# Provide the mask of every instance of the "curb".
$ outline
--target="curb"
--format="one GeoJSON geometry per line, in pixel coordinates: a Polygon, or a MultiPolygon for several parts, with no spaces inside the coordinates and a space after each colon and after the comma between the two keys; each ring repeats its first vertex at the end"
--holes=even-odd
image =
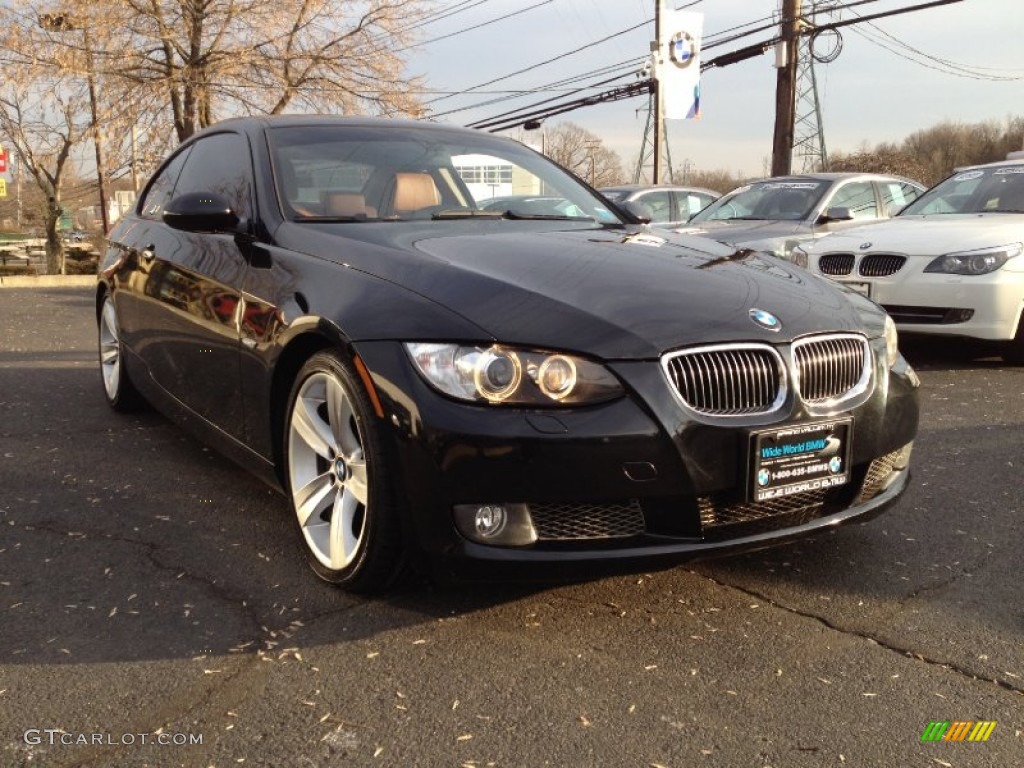
{"type": "Polygon", "coordinates": [[[15,276],[0,276],[0,288],[58,288],[81,287],[95,287],[99,278],[95,275],[49,275],[37,276],[17,275],[15,276]]]}

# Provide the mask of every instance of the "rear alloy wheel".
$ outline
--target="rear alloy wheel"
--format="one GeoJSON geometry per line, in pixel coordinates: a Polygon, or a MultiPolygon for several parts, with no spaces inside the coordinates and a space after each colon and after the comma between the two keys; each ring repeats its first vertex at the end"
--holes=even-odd
{"type": "Polygon", "coordinates": [[[288,405],[284,452],[288,490],[304,550],[314,571],[322,578],[354,592],[378,592],[390,586],[403,572],[404,554],[391,490],[386,482],[388,458],[378,433],[377,417],[353,368],[334,352],[321,352],[310,358],[297,377],[288,405]]]}
{"type": "Polygon", "coordinates": [[[105,396],[108,403],[116,412],[128,412],[137,408],[141,400],[124,367],[123,353],[116,311],[112,298],[108,295],[104,299],[99,318],[98,343],[101,373],[105,396]]]}

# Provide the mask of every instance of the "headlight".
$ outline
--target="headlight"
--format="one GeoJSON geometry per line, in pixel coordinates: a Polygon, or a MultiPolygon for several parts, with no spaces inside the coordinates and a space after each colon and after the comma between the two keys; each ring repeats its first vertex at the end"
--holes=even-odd
{"type": "Polygon", "coordinates": [[[890,368],[895,364],[899,357],[897,329],[894,322],[890,316],[886,314],[884,328],[884,335],[886,343],[887,357],[890,368]]]}
{"type": "Polygon", "coordinates": [[[795,265],[803,268],[807,268],[809,263],[808,252],[798,245],[794,245],[790,253],[790,259],[795,265]]]}
{"type": "Polygon", "coordinates": [[[964,275],[979,275],[991,273],[1002,267],[1009,259],[1020,255],[1024,248],[1020,242],[1013,244],[979,250],[946,254],[935,259],[927,265],[924,272],[964,275]]]}
{"type": "Polygon", "coordinates": [[[623,390],[615,377],[599,364],[572,355],[494,345],[486,347],[431,343],[406,343],[405,347],[417,369],[430,384],[441,392],[461,400],[492,403],[512,403],[520,405],[584,404],[604,401],[621,395],[623,390]]]}

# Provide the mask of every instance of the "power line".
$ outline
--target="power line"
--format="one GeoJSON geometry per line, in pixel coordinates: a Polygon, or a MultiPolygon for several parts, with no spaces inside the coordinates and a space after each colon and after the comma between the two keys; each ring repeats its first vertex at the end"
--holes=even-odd
{"type": "Polygon", "coordinates": [[[530,6],[484,22],[421,42],[398,49],[395,53],[400,53],[415,48],[430,44],[476,30],[530,11],[542,6],[550,4],[554,0],[540,0],[542,1],[530,6]]]}
{"type": "MultiPolygon", "coordinates": [[[[462,93],[468,93],[493,84],[536,69],[568,57],[586,49],[631,32],[653,22],[652,18],[630,27],[574,49],[538,63],[465,89],[462,93]]],[[[451,97],[443,97],[425,102],[425,106],[451,97]]]]}
{"type": "Polygon", "coordinates": [[[870,21],[866,24],[898,47],[930,61],[939,66],[932,66],[897,51],[880,41],[864,30],[854,30],[868,41],[900,57],[924,67],[956,76],[974,79],[996,81],[1015,81],[1024,79],[1024,75],[1020,70],[959,64],[950,60],[937,57],[920,50],[897,38],[870,21]],[[1018,73],[1010,75],[986,74],[985,71],[992,72],[1003,72],[1018,73]]]}
{"type": "MultiPolygon", "coordinates": [[[[512,100],[537,93],[544,92],[551,88],[576,83],[589,78],[625,71],[632,72],[643,62],[646,57],[636,57],[592,71],[543,85],[515,91],[510,95],[449,110],[431,115],[433,119],[512,100]]],[[[591,87],[600,86],[605,82],[601,82],[583,86],[579,90],[591,87]]],[[[499,117],[510,113],[502,113],[493,117],[499,117]]],[[[477,93],[487,93],[484,91],[477,91],[477,93]]]]}

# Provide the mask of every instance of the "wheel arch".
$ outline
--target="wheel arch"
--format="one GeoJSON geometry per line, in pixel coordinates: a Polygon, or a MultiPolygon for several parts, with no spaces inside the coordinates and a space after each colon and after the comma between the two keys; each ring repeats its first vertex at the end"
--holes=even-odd
{"type": "Polygon", "coordinates": [[[110,288],[104,280],[100,280],[97,285],[95,297],[95,311],[97,322],[98,322],[104,301],[110,292],[110,288]]]}

